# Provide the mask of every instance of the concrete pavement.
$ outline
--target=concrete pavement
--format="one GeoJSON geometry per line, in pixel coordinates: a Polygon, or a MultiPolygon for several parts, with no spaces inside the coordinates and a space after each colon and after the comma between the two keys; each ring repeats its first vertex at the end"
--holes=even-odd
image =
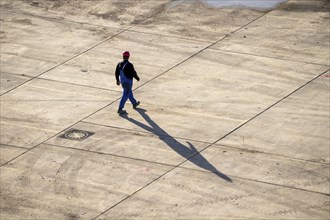
{"type": "Polygon", "coordinates": [[[1,124],[0,131],[1,220],[12,219],[330,219],[330,113],[329,0],[291,0],[272,10],[267,11],[239,8],[215,8],[198,1],[145,0],[124,2],[119,0],[105,1],[52,1],[48,0],[18,1],[1,0],[1,124]],[[124,50],[131,51],[131,60],[141,78],[140,82],[134,82],[134,94],[141,104],[135,111],[127,101],[128,116],[120,116],[116,113],[121,95],[121,88],[115,85],[114,70],[124,50]]]}

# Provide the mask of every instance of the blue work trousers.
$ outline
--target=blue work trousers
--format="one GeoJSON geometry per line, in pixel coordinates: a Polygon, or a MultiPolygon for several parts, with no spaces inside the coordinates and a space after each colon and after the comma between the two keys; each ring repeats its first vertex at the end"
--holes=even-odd
{"type": "Polygon", "coordinates": [[[137,103],[133,95],[132,86],[133,88],[133,80],[127,78],[124,74],[125,73],[120,73],[120,79],[123,90],[123,94],[119,105],[119,109],[123,109],[125,104],[128,98],[130,101],[133,105],[137,103]]]}

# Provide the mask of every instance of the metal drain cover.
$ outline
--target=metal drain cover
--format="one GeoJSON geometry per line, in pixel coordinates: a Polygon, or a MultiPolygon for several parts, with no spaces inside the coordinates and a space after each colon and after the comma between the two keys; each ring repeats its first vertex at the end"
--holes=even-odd
{"type": "Polygon", "coordinates": [[[76,129],[71,129],[67,131],[63,134],[58,137],[72,140],[80,140],[78,141],[86,139],[91,136],[95,134],[95,133],[87,131],[80,130],[76,129]]]}

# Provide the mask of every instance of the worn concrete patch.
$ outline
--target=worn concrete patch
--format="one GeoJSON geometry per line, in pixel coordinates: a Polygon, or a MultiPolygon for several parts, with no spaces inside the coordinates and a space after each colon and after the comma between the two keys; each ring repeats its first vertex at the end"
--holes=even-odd
{"type": "Polygon", "coordinates": [[[23,153],[29,149],[19,148],[20,147],[11,146],[0,144],[0,165],[2,165],[13,159],[23,153]]]}
{"type": "MultiPolygon", "coordinates": [[[[243,148],[232,148],[223,146],[214,145],[201,152],[201,157],[205,159],[208,163],[213,165],[218,171],[228,175],[232,178],[238,177],[240,178],[279,185],[327,194],[330,193],[329,185],[330,175],[329,171],[330,165],[323,163],[319,163],[280,156],[267,154],[243,148]]],[[[184,167],[201,170],[200,167],[195,166],[191,161],[198,160],[197,158],[192,158],[181,165],[184,167]]]]}
{"type": "Polygon", "coordinates": [[[23,74],[20,75],[8,73],[2,72],[0,74],[0,93],[2,94],[9,91],[9,90],[13,89],[18,86],[22,84],[28,80],[31,79],[30,77],[26,76],[23,74]]]}
{"type": "Polygon", "coordinates": [[[107,29],[103,36],[96,31],[103,29],[100,27],[90,26],[82,24],[72,23],[65,21],[30,15],[17,15],[14,13],[3,10],[1,13],[1,21],[3,36],[1,39],[1,71],[12,73],[29,75],[30,76],[35,76],[46,71],[93,46],[104,39],[113,35],[119,32],[119,30],[107,29]],[[27,24],[20,22],[14,22],[18,19],[29,19],[33,25],[27,24]]]}
{"type": "Polygon", "coordinates": [[[252,21],[265,13],[261,12],[245,9],[247,10],[229,9],[222,9],[207,7],[202,1],[180,1],[173,4],[169,4],[168,8],[157,15],[139,24],[131,29],[134,30],[141,31],[150,33],[161,34],[186,38],[190,38],[202,40],[206,40],[212,42],[219,40],[244,25],[252,21]],[[189,12],[190,13],[184,13],[182,12],[189,12]]]}
{"type": "Polygon", "coordinates": [[[164,176],[155,183],[146,188],[107,212],[98,219],[183,219],[245,219],[254,218],[277,219],[303,219],[314,218],[314,216],[325,219],[328,217],[329,209],[329,201],[326,195],[291,189],[275,185],[264,184],[259,182],[249,181],[234,178],[232,183],[219,179],[219,177],[213,174],[183,169],[178,168],[164,176]]]}
{"type": "Polygon", "coordinates": [[[33,1],[29,0],[18,0],[16,1],[6,0],[1,1],[2,8],[9,10],[17,10],[23,13],[32,13],[37,15],[59,19],[68,20],[80,23],[86,23],[113,28],[128,28],[137,24],[153,16],[161,11],[165,10],[167,5],[172,0],[150,0],[146,1],[142,0],[135,0],[127,2],[123,2],[122,0],[100,1],[90,1],[72,0],[68,1],[58,0],[37,0],[33,1]]]}
{"type": "Polygon", "coordinates": [[[323,0],[309,1],[289,1],[277,10],[272,11],[251,24],[234,35],[230,36],[217,44],[213,48],[241,53],[253,54],[263,56],[274,57],[278,58],[326,65],[330,66],[329,59],[329,40],[330,36],[329,23],[329,14],[327,8],[329,9],[330,5],[329,1],[323,0]]]}
{"type": "Polygon", "coordinates": [[[72,215],[76,218],[91,219],[127,197],[132,193],[143,187],[163,173],[167,171],[171,167],[99,154],[70,149],[61,148],[45,145],[41,145],[25,154],[14,161],[1,168],[1,219],[20,219],[24,218],[45,219],[72,219],[72,215]]]}
{"type": "Polygon", "coordinates": [[[225,0],[221,1],[213,0],[204,0],[202,1],[209,5],[215,7],[225,7],[244,8],[248,8],[260,10],[268,10],[276,8],[279,4],[289,1],[287,0],[280,0],[264,1],[252,0],[248,1],[244,0],[225,0]]]}

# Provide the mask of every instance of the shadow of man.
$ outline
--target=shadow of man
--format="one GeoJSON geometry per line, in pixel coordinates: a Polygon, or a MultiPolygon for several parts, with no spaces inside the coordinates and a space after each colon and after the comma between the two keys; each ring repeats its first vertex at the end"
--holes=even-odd
{"type": "Polygon", "coordinates": [[[180,155],[196,165],[206,170],[210,171],[214,173],[219,177],[229,182],[232,182],[231,178],[227,176],[219,171],[202,156],[195,147],[191,143],[187,141],[188,147],[184,145],[179,142],[160,127],[146,114],[146,110],[141,108],[137,108],[136,110],[144,119],[150,126],[144,124],[134,119],[129,117],[127,114],[121,115],[121,117],[131,122],[145,130],[150,132],[158,136],[160,140],[161,140],[165,143],[172,149],[180,155]]]}

